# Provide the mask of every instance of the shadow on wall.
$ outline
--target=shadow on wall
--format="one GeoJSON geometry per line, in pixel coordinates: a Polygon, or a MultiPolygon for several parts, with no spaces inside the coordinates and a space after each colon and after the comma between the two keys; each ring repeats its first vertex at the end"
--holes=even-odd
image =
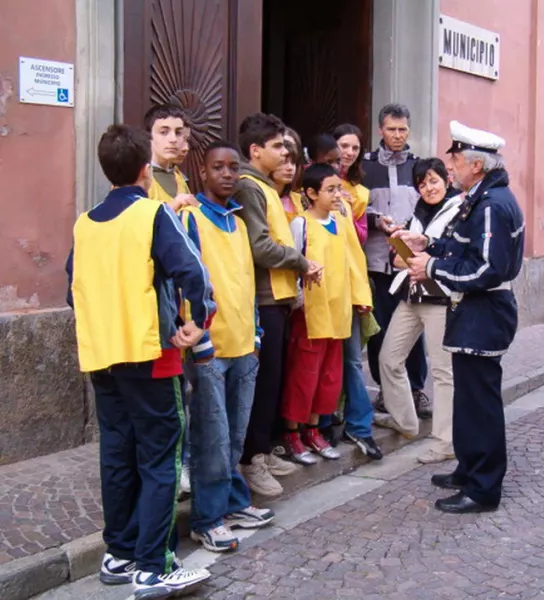
{"type": "Polygon", "coordinates": [[[544,257],[537,258],[526,258],[521,271],[514,284],[514,289],[519,310],[519,328],[522,328],[540,323],[544,323],[544,304],[541,300],[544,294],[544,257]]]}
{"type": "Polygon", "coordinates": [[[8,135],[9,131],[9,128],[5,119],[8,107],[8,100],[13,94],[13,85],[11,79],[5,76],[0,73],[0,137],[4,137],[8,135]]]}

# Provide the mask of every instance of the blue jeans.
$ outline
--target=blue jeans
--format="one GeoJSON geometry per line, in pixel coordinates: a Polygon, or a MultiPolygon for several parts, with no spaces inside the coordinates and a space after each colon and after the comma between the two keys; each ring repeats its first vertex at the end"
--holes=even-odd
{"type": "Polygon", "coordinates": [[[372,433],[373,408],[365,385],[363,369],[361,333],[361,316],[353,310],[351,337],[344,341],[344,382],[345,404],[344,410],[345,430],[348,433],[358,437],[369,437],[372,433]]]}
{"type": "Polygon", "coordinates": [[[190,429],[191,449],[190,461],[192,498],[191,509],[191,528],[197,532],[202,532],[222,524],[225,515],[247,508],[250,504],[250,494],[247,484],[236,468],[242,455],[245,437],[254,397],[255,384],[259,363],[258,359],[253,353],[239,358],[214,358],[210,363],[196,364],[190,360],[185,363],[185,372],[192,385],[190,429]]]}

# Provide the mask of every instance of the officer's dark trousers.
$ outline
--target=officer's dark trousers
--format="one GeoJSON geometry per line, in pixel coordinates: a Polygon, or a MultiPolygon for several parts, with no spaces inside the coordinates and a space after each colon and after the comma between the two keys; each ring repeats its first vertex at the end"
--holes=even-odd
{"type": "Polygon", "coordinates": [[[454,382],[453,437],[455,454],[459,462],[455,474],[464,484],[463,492],[476,502],[486,505],[496,505],[500,502],[502,483],[506,470],[507,463],[504,412],[501,392],[502,376],[501,357],[486,357],[464,354],[453,354],[452,359],[454,382]]]}
{"type": "Polygon", "coordinates": [[[92,373],[100,432],[100,456],[103,506],[105,525],[103,537],[109,552],[117,558],[135,560],[137,569],[158,574],[170,572],[176,541],[174,521],[181,461],[181,443],[184,424],[179,378],[152,379],[130,378],[113,374],[107,371],[92,373]]]}
{"type": "MultiPolygon", "coordinates": [[[[379,355],[385,335],[393,314],[399,303],[399,296],[390,294],[389,289],[395,276],[371,271],[370,276],[373,283],[373,292],[374,314],[381,328],[378,334],[371,337],[367,344],[369,366],[372,377],[376,383],[380,386],[379,355]]],[[[406,361],[406,367],[412,391],[424,389],[427,375],[427,365],[424,346],[424,339],[422,334],[412,349],[406,361]]]]}

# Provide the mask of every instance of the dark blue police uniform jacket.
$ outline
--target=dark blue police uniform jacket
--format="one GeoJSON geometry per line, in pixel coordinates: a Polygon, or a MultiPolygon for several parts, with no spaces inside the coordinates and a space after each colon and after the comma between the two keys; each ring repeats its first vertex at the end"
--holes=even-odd
{"type": "Polygon", "coordinates": [[[468,194],[457,215],[447,228],[441,239],[431,239],[427,251],[432,257],[427,266],[428,276],[452,289],[452,304],[448,311],[444,345],[445,349],[451,352],[489,356],[500,356],[506,352],[514,337],[517,327],[517,305],[510,283],[515,279],[522,268],[525,232],[523,215],[514,196],[508,187],[509,181],[507,172],[503,169],[497,169],[488,173],[473,193],[468,194]]]}

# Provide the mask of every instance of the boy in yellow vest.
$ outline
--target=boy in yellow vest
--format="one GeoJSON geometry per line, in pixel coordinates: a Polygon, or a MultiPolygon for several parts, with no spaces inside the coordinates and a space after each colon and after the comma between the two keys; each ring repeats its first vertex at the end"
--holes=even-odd
{"type": "Polygon", "coordinates": [[[259,362],[260,335],[255,300],[255,278],[250,245],[245,224],[236,214],[241,209],[231,198],[239,179],[240,159],[237,149],[227,142],[219,141],[209,146],[204,153],[201,175],[205,191],[197,196],[199,207],[187,207],[182,212],[182,221],[209,270],[218,311],[210,330],[190,352],[186,365],[186,374],[192,386],[190,430],[191,444],[191,537],[209,550],[219,552],[237,548],[239,542],[231,528],[258,528],[270,523],[274,517],[274,511],[252,507],[247,483],[236,469],[242,453],[252,405],[259,362]]]}
{"type": "Polygon", "coordinates": [[[183,148],[186,143],[186,118],[182,109],[172,105],[158,105],[151,108],[144,117],[144,127],[151,134],[153,179],[148,197],[168,204],[176,213],[184,206],[195,203],[183,174],[176,166],[183,148]]]}
{"type": "MultiPolygon", "coordinates": [[[[365,385],[362,356],[363,350],[361,331],[362,327],[361,316],[354,309],[351,336],[344,343],[344,395],[345,401],[343,415],[345,424],[344,431],[344,440],[355,445],[367,456],[379,461],[384,456],[372,435],[373,407],[365,385]]],[[[366,258],[361,246],[366,238],[367,232],[365,211],[368,203],[368,190],[359,184],[353,184],[343,178],[342,207],[338,214],[346,219],[350,236],[349,247],[351,253],[362,266],[358,271],[360,276],[358,280],[352,282],[352,287],[358,291],[359,298],[354,301],[370,308],[372,304],[371,291],[367,271],[366,258]]],[[[316,164],[329,164],[339,173],[341,154],[336,139],[330,134],[320,134],[313,139],[308,148],[310,159],[316,164]]],[[[335,446],[337,441],[333,425],[333,415],[325,415],[320,420],[320,426],[323,436],[335,446]]]]}
{"type": "Polygon", "coordinates": [[[260,323],[264,331],[260,355],[260,367],[256,384],[255,396],[241,463],[243,473],[250,488],[261,495],[270,496],[281,494],[284,489],[275,477],[292,473],[295,468],[293,464],[280,459],[272,453],[272,433],[279,409],[281,394],[285,336],[290,307],[297,295],[297,278],[302,275],[311,280],[318,281],[321,275],[321,266],[308,260],[295,248],[287,217],[280,199],[269,175],[282,164],[287,154],[284,144],[285,125],[276,116],[259,113],[249,116],[241,123],[239,134],[239,145],[247,162],[241,165],[241,180],[233,199],[242,207],[241,215],[247,227],[255,268],[256,286],[260,323]]]}
{"type": "Polygon", "coordinates": [[[336,212],[342,201],[342,182],[333,166],[316,164],[305,170],[302,187],[311,206],[291,223],[295,247],[309,259],[325,266],[322,284],[301,291],[291,319],[291,329],[287,357],[282,408],[282,415],[286,421],[284,444],[290,457],[307,466],[317,461],[308,449],[327,459],[337,459],[341,456],[320,433],[318,427],[320,415],[328,415],[334,411],[342,388],[342,342],[351,336],[353,298],[359,293],[352,286],[362,265],[358,264],[350,249],[351,222],[336,212]],[[300,423],[306,426],[302,436],[299,431],[300,423]]]}
{"type": "Polygon", "coordinates": [[[210,325],[215,310],[209,278],[196,250],[175,214],[168,206],[149,199],[146,193],[151,184],[151,154],[149,134],[136,128],[112,124],[101,138],[98,149],[100,163],[113,188],[103,202],[78,218],[74,228],[74,246],[67,262],[69,281],[68,303],[74,307],[80,369],[90,375],[95,394],[100,436],[102,495],[105,526],[103,535],[107,548],[99,576],[104,584],[133,583],[135,598],[162,598],[205,580],[210,576],[206,570],[187,571],[180,568],[175,555],[175,521],[182,438],[184,426],[179,379],[182,370],[180,350],[195,345],[210,325]],[[179,321],[179,288],[190,304],[193,321],[184,324],[179,321]]]}
{"type": "Polygon", "coordinates": [[[185,183],[186,189],[190,195],[190,191],[188,185],[189,180],[185,173],[182,170],[182,165],[187,158],[190,150],[190,142],[192,125],[187,116],[185,114],[184,119],[184,126],[182,132],[182,136],[180,144],[178,156],[174,162],[174,172],[181,175],[185,183]]]}
{"type": "MultiPolygon", "coordinates": [[[[184,114],[182,135],[178,154],[174,162],[174,176],[180,175],[187,185],[188,179],[181,169],[182,165],[188,156],[190,149],[191,123],[186,114],[184,114]]],[[[183,443],[183,449],[181,473],[180,486],[180,499],[185,495],[191,494],[190,479],[190,436],[189,428],[186,428],[183,443]]],[[[189,408],[190,394],[184,378],[182,378],[182,395],[184,402],[184,408],[187,420],[189,416],[189,408]]],[[[197,204],[191,195],[187,204],[197,204]]],[[[187,205],[180,202],[181,206],[187,205]]]]}

